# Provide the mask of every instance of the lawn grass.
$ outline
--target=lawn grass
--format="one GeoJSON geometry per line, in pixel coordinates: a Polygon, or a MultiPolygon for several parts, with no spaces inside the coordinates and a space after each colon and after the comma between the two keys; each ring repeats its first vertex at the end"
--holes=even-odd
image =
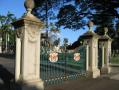
{"type": "Polygon", "coordinates": [[[119,55],[117,56],[112,56],[110,62],[113,64],[119,64],[119,55]]]}

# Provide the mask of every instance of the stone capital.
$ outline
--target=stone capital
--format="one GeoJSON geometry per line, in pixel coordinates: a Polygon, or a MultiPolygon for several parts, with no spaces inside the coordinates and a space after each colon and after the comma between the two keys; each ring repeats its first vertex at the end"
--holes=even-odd
{"type": "Polygon", "coordinates": [[[18,39],[19,37],[22,41],[23,37],[23,33],[24,27],[21,27],[16,29],[16,35],[18,39]]]}
{"type": "Polygon", "coordinates": [[[37,18],[31,14],[30,16],[26,16],[19,20],[11,24],[14,26],[15,30],[16,29],[23,26],[30,25],[34,25],[40,29],[40,28],[44,28],[44,26],[43,22],[42,22],[37,18]]]}

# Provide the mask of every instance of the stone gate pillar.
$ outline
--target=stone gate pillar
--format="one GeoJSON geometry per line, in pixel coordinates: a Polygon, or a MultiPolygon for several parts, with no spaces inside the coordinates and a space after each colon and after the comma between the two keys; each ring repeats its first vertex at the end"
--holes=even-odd
{"type": "Polygon", "coordinates": [[[31,12],[34,7],[34,1],[32,0],[26,0],[25,4],[26,10],[27,8],[27,13],[19,20],[13,23],[14,28],[17,30],[17,42],[16,47],[17,45],[16,52],[16,68],[15,72],[16,81],[20,81],[22,85],[21,86],[22,90],[43,90],[44,86],[43,87],[43,82],[40,78],[40,30],[42,29],[43,25],[43,23],[37,18],[33,15],[32,16],[31,12]]]}
{"type": "Polygon", "coordinates": [[[89,31],[88,31],[83,35],[81,37],[84,41],[84,43],[86,43],[88,49],[87,62],[88,62],[87,65],[88,63],[87,67],[87,71],[90,77],[91,76],[93,78],[99,77],[100,75],[100,70],[98,68],[98,36],[92,29],[93,24],[90,20],[89,25],[89,31]]]}
{"type": "Polygon", "coordinates": [[[106,74],[110,73],[109,60],[110,62],[111,52],[111,46],[112,40],[107,34],[108,30],[109,29],[105,27],[104,29],[105,33],[104,35],[100,37],[99,42],[100,45],[101,43],[102,53],[102,63],[101,72],[102,74],[106,74]]]}

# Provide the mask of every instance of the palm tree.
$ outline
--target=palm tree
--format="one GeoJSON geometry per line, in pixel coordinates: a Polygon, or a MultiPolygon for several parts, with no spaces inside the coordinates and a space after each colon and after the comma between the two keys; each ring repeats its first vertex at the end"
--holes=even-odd
{"type": "MultiPolygon", "coordinates": [[[[11,31],[12,33],[14,29],[13,28],[11,24],[13,22],[17,19],[16,18],[14,15],[15,14],[13,14],[9,12],[8,12],[6,16],[0,15],[0,32],[2,39],[2,49],[6,51],[7,51],[9,47],[10,38],[11,36],[11,31]]],[[[12,37],[15,36],[14,34],[12,37]]]]}

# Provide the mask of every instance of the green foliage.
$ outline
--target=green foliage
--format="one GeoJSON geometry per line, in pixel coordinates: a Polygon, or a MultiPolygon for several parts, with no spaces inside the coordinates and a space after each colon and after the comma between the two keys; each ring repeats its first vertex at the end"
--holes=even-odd
{"type": "Polygon", "coordinates": [[[60,26],[64,26],[64,28],[68,28],[73,29],[75,28],[75,30],[78,29],[83,26],[82,22],[81,21],[82,18],[79,14],[77,9],[72,5],[67,5],[61,8],[60,9],[59,14],[57,16],[58,20],[57,24],[60,26]]]}
{"type": "Polygon", "coordinates": [[[35,8],[33,10],[33,14],[39,18],[43,21],[47,21],[48,18],[52,19],[56,19],[55,12],[54,14],[53,10],[58,8],[61,2],[62,1],[64,0],[35,0],[35,8]]]}
{"type": "Polygon", "coordinates": [[[111,62],[113,64],[119,64],[119,56],[112,56],[111,59],[110,63],[111,62]]]}
{"type": "Polygon", "coordinates": [[[12,22],[16,21],[16,17],[13,15],[15,14],[13,14],[9,12],[8,12],[6,16],[2,15],[0,15],[0,33],[2,37],[2,45],[4,46],[6,42],[7,39],[8,44],[11,45],[15,45],[15,33],[14,29],[11,24],[12,22]],[[8,39],[9,37],[9,41],[8,39]]]}
{"type": "Polygon", "coordinates": [[[119,15],[117,10],[115,9],[119,8],[119,4],[118,0],[35,0],[36,4],[36,6],[33,11],[35,15],[41,18],[46,21],[47,21],[46,18],[48,18],[55,17],[56,20],[56,13],[55,12],[57,8],[57,12],[59,8],[60,8],[59,12],[57,16],[58,21],[57,24],[57,25],[62,26],[64,26],[64,28],[74,29],[76,30],[82,28],[85,24],[86,26],[86,20],[84,20],[85,17],[91,20],[93,20],[96,25],[100,25],[101,27],[110,26],[110,27],[114,26],[113,23],[114,18],[119,18],[119,15]],[[72,2],[71,1],[75,3],[75,4],[68,2],[72,2]]]}
{"type": "Polygon", "coordinates": [[[58,38],[58,39],[54,41],[54,45],[57,46],[60,44],[60,38],[58,38]]]}
{"type": "Polygon", "coordinates": [[[65,46],[66,43],[67,45],[68,43],[68,38],[64,38],[64,42],[63,40],[65,46]]]}
{"type": "MultiPolygon", "coordinates": [[[[75,10],[77,10],[77,12],[79,17],[87,17],[88,19],[93,20],[94,23],[95,23],[95,25],[98,25],[99,27],[103,27],[104,28],[105,26],[108,26],[108,27],[113,27],[114,25],[113,25],[113,22],[115,18],[119,18],[119,14],[118,14],[118,11],[116,9],[119,8],[119,2],[117,0],[81,0],[79,1],[79,0],[76,0],[76,6],[72,7],[75,8],[75,10]]],[[[78,19],[78,21],[79,23],[82,23],[82,20],[81,20],[82,18],[77,18],[77,17],[75,17],[76,19],[73,19],[74,17],[73,16],[71,17],[70,18],[69,17],[67,17],[69,15],[69,12],[71,13],[71,10],[73,11],[74,9],[73,10],[72,9],[68,9],[68,12],[65,13],[65,15],[63,15],[64,13],[63,13],[64,11],[61,8],[59,13],[58,16],[60,16],[60,17],[58,17],[59,20],[58,23],[59,25],[62,25],[62,26],[68,27],[68,28],[72,29],[72,25],[73,23],[77,23],[77,19],[78,19]],[[72,22],[70,21],[70,18],[71,18],[72,22]],[[62,20],[62,18],[66,18],[62,20]],[[67,19],[66,21],[65,19],[67,19]],[[68,18],[69,18],[69,21],[68,18]],[[66,16],[64,17],[64,16],[66,16]],[[64,23],[62,24],[62,23],[64,23]],[[69,24],[69,23],[71,23],[69,24]]],[[[77,24],[77,27],[75,26],[75,27],[73,27],[74,28],[76,29],[82,28],[82,25],[79,25],[77,24]],[[79,28],[76,28],[79,27],[79,28]]],[[[68,6],[68,8],[71,8],[72,6],[68,6],[68,5],[64,6],[64,8],[63,8],[64,10],[67,9],[67,6],[68,6]]],[[[74,13],[76,15],[74,12],[72,12],[72,14],[74,13]]],[[[86,22],[85,25],[86,25],[86,22]]]]}
{"type": "MultiPolygon", "coordinates": [[[[115,39],[115,33],[117,33],[116,29],[117,30],[119,30],[119,10],[118,12],[119,6],[119,0],[43,0],[35,0],[36,2],[36,8],[34,10],[34,14],[39,17],[46,21],[47,22],[52,16],[57,21],[56,25],[60,27],[63,26],[64,28],[68,28],[72,30],[81,30],[79,29],[84,27],[83,26],[87,25],[87,21],[90,20],[92,20],[97,27],[95,32],[99,34],[99,35],[103,35],[104,33],[104,27],[108,27],[109,29],[109,33],[108,31],[109,36],[113,38],[114,42],[119,42],[119,40],[115,39]],[[56,13],[58,12],[58,14],[56,13]],[[56,16],[57,14],[57,18],[56,16]],[[57,12],[56,11],[57,9],[57,12]]],[[[76,45],[80,43],[80,41],[76,41],[74,45],[76,44],[76,45]]],[[[115,45],[117,46],[119,44],[114,44],[115,47],[115,45]]],[[[119,35],[116,36],[119,37],[119,35]]],[[[80,40],[79,38],[78,40],[80,40]]]]}

